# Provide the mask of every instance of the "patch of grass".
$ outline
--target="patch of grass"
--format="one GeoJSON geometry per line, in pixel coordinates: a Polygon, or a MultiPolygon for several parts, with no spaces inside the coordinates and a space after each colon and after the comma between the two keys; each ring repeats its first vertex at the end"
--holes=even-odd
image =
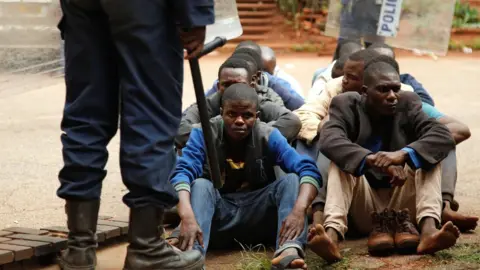
{"type": "Polygon", "coordinates": [[[352,255],[348,252],[342,253],[343,257],[343,259],[339,262],[333,264],[329,264],[324,260],[315,254],[310,251],[307,251],[307,255],[306,258],[308,266],[308,269],[312,269],[339,270],[350,270],[352,269],[350,265],[350,259],[349,255],[352,255]]]}
{"type": "Polygon", "coordinates": [[[476,243],[474,244],[460,244],[451,249],[439,252],[434,256],[433,255],[434,260],[442,263],[457,262],[462,262],[476,264],[480,265],[480,244],[476,243]]]}
{"type": "Polygon", "coordinates": [[[271,270],[271,260],[268,256],[265,246],[261,245],[257,245],[252,247],[248,247],[243,245],[239,243],[242,249],[241,254],[241,259],[237,265],[236,264],[236,269],[241,270],[271,270]]]}

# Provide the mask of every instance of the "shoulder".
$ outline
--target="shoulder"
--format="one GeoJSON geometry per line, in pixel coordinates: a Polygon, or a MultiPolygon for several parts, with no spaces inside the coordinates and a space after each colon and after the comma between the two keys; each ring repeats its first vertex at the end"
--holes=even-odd
{"type": "MultiPolygon", "coordinates": [[[[216,130],[219,128],[223,127],[223,120],[221,116],[219,115],[210,119],[210,125],[212,128],[212,129],[216,130]]],[[[197,129],[201,131],[202,130],[202,126],[201,123],[197,123],[193,125],[192,124],[193,129],[197,129]]]]}
{"type": "Polygon", "coordinates": [[[268,138],[273,131],[277,129],[273,127],[264,122],[263,122],[259,119],[258,118],[255,124],[254,131],[255,133],[256,131],[256,135],[258,135],[262,137],[268,138]]]}
{"type": "Polygon", "coordinates": [[[353,104],[355,104],[359,103],[362,99],[362,95],[356,92],[346,92],[335,96],[333,98],[331,103],[333,106],[348,107],[353,104]]]}
{"type": "Polygon", "coordinates": [[[332,93],[332,95],[335,95],[342,92],[342,84],[343,76],[336,78],[328,81],[326,85],[326,91],[332,93]]]}
{"type": "Polygon", "coordinates": [[[408,91],[403,91],[402,89],[399,94],[399,103],[404,103],[421,102],[420,98],[416,93],[408,91]]]}

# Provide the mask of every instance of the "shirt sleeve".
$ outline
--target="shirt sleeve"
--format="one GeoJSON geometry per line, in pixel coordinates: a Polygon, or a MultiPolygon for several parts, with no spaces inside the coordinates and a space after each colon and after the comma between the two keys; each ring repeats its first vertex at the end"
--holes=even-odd
{"type": "Polygon", "coordinates": [[[284,103],[286,108],[293,111],[301,107],[305,103],[303,98],[296,92],[288,82],[282,79],[275,76],[272,76],[267,73],[268,79],[268,87],[272,88],[282,99],[284,103]]]}
{"type": "Polygon", "coordinates": [[[212,87],[207,91],[205,95],[207,96],[211,96],[212,95],[218,91],[218,80],[219,79],[215,80],[212,87]]]}
{"type": "Polygon", "coordinates": [[[270,151],[273,155],[277,164],[287,173],[296,173],[300,178],[300,184],[309,183],[315,186],[319,191],[323,184],[323,181],[315,162],[311,158],[306,155],[301,155],[292,148],[278,130],[274,129],[270,135],[268,145],[270,151]]]}
{"type": "Polygon", "coordinates": [[[406,151],[408,153],[409,159],[407,162],[411,168],[418,169],[422,167],[422,160],[421,158],[413,148],[408,147],[404,147],[402,150],[406,151]]]}
{"type": "Polygon", "coordinates": [[[433,118],[438,119],[446,115],[444,115],[444,114],[437,110],[438,109],[429,104],[425,102],[422,102],[422,110],[431,118],[433,118]]]}
{"type": "Polygon", "coordinates": [[[170,181],[177,191],[184,190],[190,191],[190,186],[193,181],[201,176],[203,172],[203,168],[206,158],[206,153],[204,145],[203,134],[200,128],[194,128],[191,133],[188,141],[185,147],[182,151],[182,156],[178,160],[176,167],[173,173],[170,181]]]}

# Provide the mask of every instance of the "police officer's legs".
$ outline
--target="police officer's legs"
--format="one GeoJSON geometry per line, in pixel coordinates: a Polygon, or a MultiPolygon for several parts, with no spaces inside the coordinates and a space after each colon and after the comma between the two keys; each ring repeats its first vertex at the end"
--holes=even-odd
{"type": "Polygon", "coordinates": [[[66,99],[63,118],[61,126],[64,133],[62,135],[64,166],[59,174],[61,185],[57,192],[58,196],[66,200],[66,209],[68,220],[69,235],[68,248],[59,260],[63,269],[94,269],[96,263],[95,250],[97,245],[95,236],[102,181],[107,173],[104,169],[108,156],[106,146],[117,130],[118,99],[118,79],[116,75],[116,66],[113,62],[115,50],[113,44],[109,40],[109,33],[107,17],[98,9],[87,11],[84,7],[80,8],[71,2],[62,0],[61,2],[65,18],[61,26],[65,37],[66,68],[65,72],[66,88],[66,99]]]}
{"type": "Polygon", "coordinates": [[[170,208],[178,202],[176,192],[168,180],[176,162],[176,155],[173,145],[181,117],[181,107],[183,72],[183,50],[172,13],[169,1],[103,0],[103,6],[109,17],[112,35],[121,59],[119,69],[121,80],[120,88],[122,97],[120,161],[123,181],[130,191],[124,196],[124,201],[130,208],[129,244],[124,269],[200,269],[203,265],[202,255],[197,251],[177,253],[168,245],[159,232],[165,207],[170,208]]]}

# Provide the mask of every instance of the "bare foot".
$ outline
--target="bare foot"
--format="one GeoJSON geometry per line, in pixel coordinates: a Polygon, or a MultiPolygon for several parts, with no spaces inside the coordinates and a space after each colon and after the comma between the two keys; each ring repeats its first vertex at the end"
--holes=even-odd
{"type": "MultiPolygon", "coordinates": [[[[297,249],[295,248],[287,248],[281,253],[271,261],[272,265],[275,266],[275,265],[279,265],[282,259],[290,255],[299,255],[297,249]]],[[[306,264],[304,259],[294,259],[296,260],[291,261],[288,267],[288,268],[299,269],[307,269],[307,264],[306,264]]]]}
{"type": "Polygon", "coordinates": [[[460,231],[453,223],[449,221],[439,230],[434,231],[430,232],[422,232],[421,237],[420,243],[417,249],[417,253],[422,254],[432,254],[438,251],[442,250],[447,249],[455,245],[456,242],[460,235],[460,231]]]}
{"type": "Polygon", "coordinates": [[[339,249],[338,244],[329,237],[326,232],[323,226],[317,223],[309,232],[308,239],[308,247],[316,254],[321,257],[325,260],[330,263],[336,262],[342,259],[339,249]]]}
{"type": "Polygon", "coordinates": [[[450,221],[460,229],[460,231],[464,232],[468,231],[473,230],[477,227],[477,223],[479,219],[478,217],[471,216],[467,216],[454,211],[449,207],[445,207],[442,213],[442,223],[446,223],[450,221]]]}

